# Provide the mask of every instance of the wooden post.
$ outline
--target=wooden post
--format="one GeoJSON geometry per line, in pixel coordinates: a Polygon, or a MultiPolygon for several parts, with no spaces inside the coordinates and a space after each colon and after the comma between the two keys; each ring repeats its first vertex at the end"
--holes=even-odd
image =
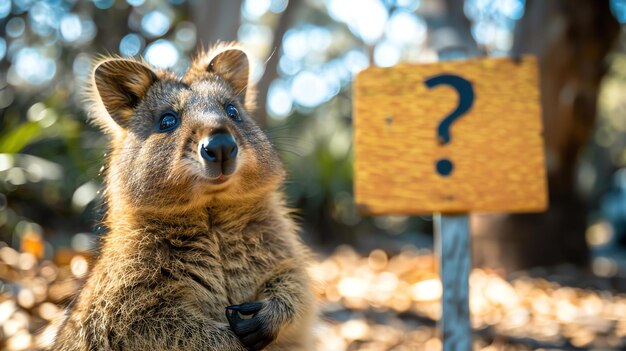
{"type": "Polygon", "coordinates": [[[469,286],[468,281],[471,264],[471,248],[469,228],[467,215],[443,215],[439,213],[435,215],[435,245],[439,259],[440,275],[442,283],[442,312],[439,329],[442,335],[443,351],[470,351],[472,346],[471,330],[469,308],[469,286]]]}

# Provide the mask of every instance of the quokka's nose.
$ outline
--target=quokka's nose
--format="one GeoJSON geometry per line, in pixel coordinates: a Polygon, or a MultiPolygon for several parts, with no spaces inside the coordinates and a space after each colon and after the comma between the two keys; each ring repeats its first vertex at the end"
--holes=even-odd
{"type": "Polygon", "coordinates": [[[236,158],[238,151],[237,143],[231,134],[227,133],[219,133],[211,136],[206,144],[201,146],[201,156],[206,160],[210,162],[222,163],[236,158]]]}

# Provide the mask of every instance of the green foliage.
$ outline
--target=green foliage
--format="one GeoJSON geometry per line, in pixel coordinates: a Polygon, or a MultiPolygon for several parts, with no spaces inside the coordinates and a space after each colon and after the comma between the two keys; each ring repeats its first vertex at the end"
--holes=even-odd
{"type": "Polygon", "coordinates": [[[37,139],[41,137],[42,131],[41,126],[35,122],[26,122],[13,129],[9,129],[0,134],[0,151],[7,153],[16,153],[23,149],[27,145],[33,142],[37,139]]]}

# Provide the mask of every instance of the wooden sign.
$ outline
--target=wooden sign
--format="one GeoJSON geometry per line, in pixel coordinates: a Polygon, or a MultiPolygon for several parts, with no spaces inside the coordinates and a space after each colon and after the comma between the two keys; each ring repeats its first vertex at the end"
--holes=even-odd
{"type": "Polygon", "coordinates": [[[537,60],[532,57],[523,57],[519,62],[506,58],[491,58],[444,62],[425,65],[400,65],[389,68],[370,68],[357,75],[354,85],[355,201],[361,214],[414,214],[475,212],[532,212],[545,210],[547,204],[545,171],[537,60]]]}

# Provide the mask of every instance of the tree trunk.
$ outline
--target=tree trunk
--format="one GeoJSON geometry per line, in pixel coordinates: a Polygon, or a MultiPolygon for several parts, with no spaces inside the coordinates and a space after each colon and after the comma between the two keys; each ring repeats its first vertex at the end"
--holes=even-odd
{"type": "Polygon", "coordinates": [[[237,39],[237,33],[240,22],[242,0],[230,0],[226,1],[214,0],[191,0],[189,3],[190,20],[196,25],[198,44],[201,48],[207,48],[219,41],[232,41],[237,39]]]}
{"type": "Polygon", "coordinates": [[[429,14],[425,16],[431,35],[429,40],[431,45],[439,54],[440,60],[455,58],[483,56],[484,54],[478,47],[474,39],[471,34],[471,23],[465,15],[463,10],[465,0],[444,0],[445,11],[437,15],[429,14]]]}
{"type": "Polygon", "coordinates": [[[278,64],[280,57],[280,53],[284,34],[292,25],[297,11],[298,5],[302,3],[298,1],[289,1],[287,6],[280,16],[274,32],[274,36],[270,56],[265,64],[265,70],[263,75],[257,84],[258,98],[257,122],[262,126],[267,126],[267,97],[269,88],[271,84],[278,76],[278,64]]]}
{"type": "Polygon", "coordinates": [[[605,60],[619,33],[620,27],[610,11],[608,0],[551,0],[527,0],[525,13],[515,33],[514,55],[528,53],[538,55],[540,67],[541,102],[543,111],[550,205],[549,211],[542,214],[486,215],[473,216],[473,222],[475,262],[480,265],[504,268],[509,271],[537,266],[545,266],[567,263],[584,265],[588,262],[589,252],[585,239],[587,206],[577,194],[575,181],[577,161],[580,150],[587,142],[595,121],[597,97],[601,80],[606,71],[605,60]]]}

